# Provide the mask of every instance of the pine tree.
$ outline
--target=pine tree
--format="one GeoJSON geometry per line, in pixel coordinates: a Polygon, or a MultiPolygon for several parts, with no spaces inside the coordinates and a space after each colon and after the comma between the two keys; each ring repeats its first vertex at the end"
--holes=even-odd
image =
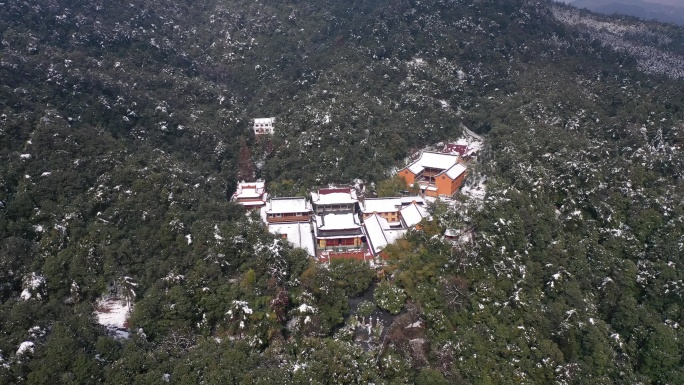
{"type": "Polygon", "coordinates": [[[252,161],[251,152],[249,147],[244,139],[241,142],[241,143],[238,161],[237,172],[237,179],[240,181],[252,181],[255,179],[256,175],[255,167],[252,161]]]}

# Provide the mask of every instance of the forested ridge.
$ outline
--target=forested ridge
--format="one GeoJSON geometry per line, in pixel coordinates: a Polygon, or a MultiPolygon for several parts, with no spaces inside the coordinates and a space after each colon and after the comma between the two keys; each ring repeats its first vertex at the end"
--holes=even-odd
{"type": "Polygon", "coordinates": [[[591,14],[547,1],[498,0],[490,1],[185,1],[26,1],[0,3],[0,383],[365,383],[470,384],[511,383],[674,384],[683,382],[683,256],[684,30],[674,26],[591,14]],[[460,135],[463,125],[484,136],[487,145],[470,171],[466,184],[486,181],[487,195],[482,203],[459,195],[456,205],[432,207],[433,221],[386,249],[390,259],[381,275],[352,260],[321,266],[265,230],[258,217],[227,201],[237,182],[240,153],[248,155],[271,192],[287,197],[328,183],[377,182],[387,179],[413,150],[460,135]],[[129,339],[115,338],[95,321],[97,299],[111,294],[133,301],[129,339]],[[376,306],[394,315],[386,332],[364,345],[354,340],[355,321],[377,313],[376,306]],[[277,130],[270,141],[257,141],[251,132],[250,118],[277,116],[277,130]],[[442,238],[445,228],[474,228],[474,243],[456,248],[442,238]],[[348,299],[374,289],[374,299],[352,308],[348,299]]]}

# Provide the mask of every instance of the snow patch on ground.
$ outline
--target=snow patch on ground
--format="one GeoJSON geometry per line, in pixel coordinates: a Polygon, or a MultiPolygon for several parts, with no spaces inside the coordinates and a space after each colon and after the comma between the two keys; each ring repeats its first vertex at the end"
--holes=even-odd
{"type": "Polygon", "coordinates": [[[486,179],[482,178],[477,184],[473,185],[466,185],[461,188],[461,194],[465,195],[475,200],[480,201],[484,201],[485,196],[487,191],[486,184],[486,179]]]}
{"type": "Polygon", "coordinates": [[[33,354],[34,350],[34,346],[35,346],[34,342],[29,341],[25,341],[23,342],[22,342],[17,350],[16,354],[17,356],[22,355],[29,353],[33,354]]]}
{"type": "Polygon", "coordinates": [[[109,330],[114,333],[116,337],[123,338],[128,338],[128,322],[133,306],[128,300],[114,297],[100,300],[97,304],[97,309],[95,310],[95,314],[100,325],[104,326],[109,330]]]}

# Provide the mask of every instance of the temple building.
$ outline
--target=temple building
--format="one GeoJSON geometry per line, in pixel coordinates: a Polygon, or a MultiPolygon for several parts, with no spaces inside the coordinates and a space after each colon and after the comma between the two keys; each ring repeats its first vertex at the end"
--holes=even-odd
{"type": "Polygon", "coordinates": [[[336,254],[347,257],[363,258],[367,246],[358,212],[358,201],[355,189],[348,187],[342,188],[332,188],[320,189],[316,192],[311,193],[314,215],[313,225],[317,254],[324,259],[328,259],[336,254]]]}
{"type": "Polygon", "coordinates": [[[265,189],[265,185],[264,181],[248,182],[243,181],[239,183],[235,193],[231,196],[231,201],[244,206],[249,209],[258,209],[265,206],[268,195],[265,189]]]}
{"type": "Polygon", "coordinates": [[[262,211],[262,217],[265,221],[270,232],[286,240],[295,246],[306,250],[309,256],[315,256],[315,250],[313,236],[313,229],[311,221],[313,212],[310,202],[305,197],[289,197],[285,198],[272,198],[268,201],[266,206],[262,211]]]}
{"type": "Polygon", "coordinates": [[[268,224],[277,223],[309,222],[313,213],[312,207],[309,201],[303,197],[294,197],[290,198],[271,198],[265,212],[266,214],[266,219],[268,224]]]}
{"type": "Polygon", "coordinates": [[[467,174],[466,167],[459,163],[459,156],[434,152],[423,151],[418,159],[403,169],[399,171],[398,175],[403,176],[409,186],[417,185],[421,193],[433,197],[451,197],[457,192],[464,180],[467,174]]]}

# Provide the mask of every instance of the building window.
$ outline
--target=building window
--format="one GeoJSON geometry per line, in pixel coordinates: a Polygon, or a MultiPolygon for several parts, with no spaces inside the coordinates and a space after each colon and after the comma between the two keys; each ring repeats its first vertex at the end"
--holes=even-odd
{"type": "Polygon", "coordinates": [[[353,238],[346,238],[342,239],[333,239],[327,240],[326,245],[329,247],[351,246],[355,246],[355,239],[353,238]]]}

